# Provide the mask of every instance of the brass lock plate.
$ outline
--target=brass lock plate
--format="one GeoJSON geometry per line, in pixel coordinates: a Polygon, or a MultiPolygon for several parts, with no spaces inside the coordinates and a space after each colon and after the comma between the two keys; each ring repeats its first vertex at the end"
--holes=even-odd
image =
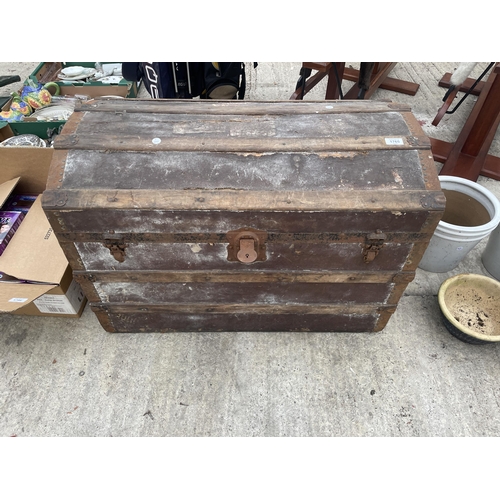
{"type": "Polygon", "coordinates": [[[251,228],[243,228],[233,231],[229,231],[226,236],[229,243],[227,248],[228,252],[227,261],[237,261],[249,264],[255,262],[267,260],[266,251],[266,247],[265,243],[267,239],[267,233],[264,231],[258,230],[251,228]]]}

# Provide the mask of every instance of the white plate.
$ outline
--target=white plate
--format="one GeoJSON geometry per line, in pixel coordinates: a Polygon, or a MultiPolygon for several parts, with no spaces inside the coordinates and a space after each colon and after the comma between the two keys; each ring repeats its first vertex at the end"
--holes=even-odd
{"type": "Polygon", "coordinates": [[[73,77],[82,74],[85,68],[81,66],[70,66],[72,67],[67,67],[61,70],[61,74],[62,74],[66,77],[73,77]]]}
{"type": "Polygon", "coordinates": [[[12,137],[7,139],[0,143],[0,146],[5,147],[47,147],[46,142],[37,136],[32,134],[24,134],[12,137]]]}
{"type": "Polygon", "coordinates": [[[68,76],[62,73],[62,72],[57,75],[60,80],[67,81],[71,81],[84,80],[92,76],[93,76],[96,71],[95,69],[89,68],[82,68],[82,72],[81,73],[74,76],[68,76]]]}
{"type": "Polygon", "coordinates": [[[55,105],[51,106],[37,110],[30,116],[39,120],[45,121],[52,120],[68,120],[74,109],[72,106],[64,105],[55,105]]]}
{"type": "Polygon", "coordinates": [[[120,76],[109,76],[98,79],[99,83],[100,82],[108,84],[118,84],[122,79],[122,77],[120,76]]]}

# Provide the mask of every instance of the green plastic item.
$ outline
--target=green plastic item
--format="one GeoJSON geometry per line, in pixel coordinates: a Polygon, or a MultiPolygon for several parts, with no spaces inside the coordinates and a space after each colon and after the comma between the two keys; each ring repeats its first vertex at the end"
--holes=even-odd
{"type": "Polygon", "coordinates": [[[66,121],[50,121],[44,122],[40,121],[34,122],[22,121],[24,122],[10,122],[9,124],[12,130],[15,135],[28,134],[33,134],[43,139],[50,139],[54,134],[58,134],[66,123],[66,121]]]}

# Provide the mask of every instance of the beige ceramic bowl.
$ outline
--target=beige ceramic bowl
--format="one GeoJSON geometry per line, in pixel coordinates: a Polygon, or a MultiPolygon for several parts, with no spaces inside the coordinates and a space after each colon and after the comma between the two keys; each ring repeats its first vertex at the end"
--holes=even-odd
{"type": "Polygon", "coordinates": [[[482,344],[500,341],[500,282],[486,276],[475,274],[460,274],[450,278],[443,282],[439,290],[438,299],[442,314],[444,323],[449,332],[457,338],[465,342],[475,344],[482,344]]]}

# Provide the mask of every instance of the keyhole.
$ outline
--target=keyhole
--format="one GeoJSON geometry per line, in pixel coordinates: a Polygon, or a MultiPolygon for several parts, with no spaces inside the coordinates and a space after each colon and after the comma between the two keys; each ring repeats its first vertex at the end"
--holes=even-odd
{"type": "Polygon", "coordinates": [[[255,240],[248,238],[241,238],[240,241],[240,249],[237,255],[238,261],[248,263],[254,262],[257,258],[257,253],[255,250],[255,240]]]}

